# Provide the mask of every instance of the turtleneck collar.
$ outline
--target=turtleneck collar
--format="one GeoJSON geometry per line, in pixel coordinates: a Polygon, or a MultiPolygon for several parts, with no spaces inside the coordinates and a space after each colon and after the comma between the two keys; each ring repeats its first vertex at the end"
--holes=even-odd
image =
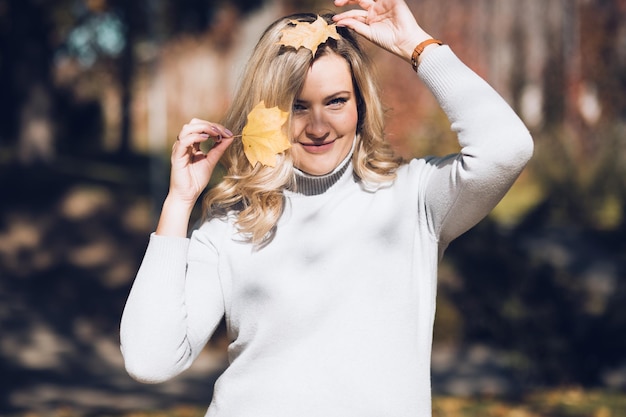
{"type": "Polygon", "coordinates": [[[356,137],[355,137],[350,151],[341,163],[332,171],[324,175],[317,176],[306,173],[297,168],[294,168],[296,183],[295,189],[293,191],[296,193],[309,196],[322,194],[334,185],[344,174],[351,164],[351,160],[356,143],[356,137]]]}

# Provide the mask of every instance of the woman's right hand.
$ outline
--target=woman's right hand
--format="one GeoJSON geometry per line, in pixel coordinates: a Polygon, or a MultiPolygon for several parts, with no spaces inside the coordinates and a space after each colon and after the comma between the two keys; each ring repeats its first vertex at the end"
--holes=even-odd
{"type": "Polygon", "coordinates": [[[183,126],[172,149],[171,162],[170,191],[167,196],[193,205],[207,185],[216,166],[221,156],[232,142],[233,135],[229,130],[218,124],[195,118],[183,126]],[[200,144],[208,140],[211,137],[215,142],[212,148],[205,155],[200,149],[200,144]]]}
{"type": "Polygon", "coordinates": [[[360,6],[337,14],[333,18],[339,26],[347,26],[377,45],[409,62],[415,47],[420,43],[432,37],[422,29],[404,0],[334,0],[335,7],[354,6],[360,6]]]}
{"type": "Polygon", "coordinates": [[[196,201],[208,183],[214,170],[223,154],[233,141],[233,134],[226,128],[218,124],[195,118],[183,126],[172,149],[171,162],[170,187],[164,204],[156,231],[157,235],[186,237],[188,224],[191,213],[196,201]],[[200,144],[210,138],[214,138],[215,142],[211,149],[205,154],[200,150],[200,144]]]}

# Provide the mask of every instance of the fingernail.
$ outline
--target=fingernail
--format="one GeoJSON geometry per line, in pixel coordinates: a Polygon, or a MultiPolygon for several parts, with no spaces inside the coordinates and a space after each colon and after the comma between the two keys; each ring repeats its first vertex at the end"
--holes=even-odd
{"type": "Polygon", "coordinates": [[[226,136],[231,137],[235,135],[228,129],[225,129],[224,132],[228,135],[226,136]]]}
{"type": "Polygon", "coordinates": [[[203,132],[199,135],[204,138],[208,138],[211,136],[207,133],[203,132]]]}

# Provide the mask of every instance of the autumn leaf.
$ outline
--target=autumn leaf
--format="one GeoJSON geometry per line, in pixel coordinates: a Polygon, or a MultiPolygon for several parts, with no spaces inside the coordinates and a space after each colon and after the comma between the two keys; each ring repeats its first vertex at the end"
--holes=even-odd
{"type": "Polygon", "coordinates": [[[314,23],[301,22],[292,19],[291,23],[296,25],[282,30],[281,40],[279,42],[280,45],[291,46],[297,49],[304,47],[312,51],[313,56],[315,56],[318,46],[323,43],[329,38],[341,39],[337,32],[336,25],[328,25],[326,21],[319,15],[317,19],[314,23]]]}
{"type": "Polygon", "coordinates": [[[284,132],[282,127],[286,122],[290,114],[281,110],[278,107],[266,108],[264,102],[260,101],[247,116],[247,122],[242,131],[242,141],[245,155],[253,167],[259,162],[264,165],[272,167],[276,166],[276,155],[290,148],[291,144],[288,137],[284,132]]]}

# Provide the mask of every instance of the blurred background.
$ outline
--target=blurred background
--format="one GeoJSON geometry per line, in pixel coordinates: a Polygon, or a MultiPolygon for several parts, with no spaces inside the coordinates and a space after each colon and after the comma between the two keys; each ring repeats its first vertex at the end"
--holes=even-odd
{"type": "MultiPolygon", "coordinates": [[[[87,0],[0,0],[0,387],[0,415],[63,416],[140,414],[201,416],[210,401],[213,383],[224,366],[226,341],[221,331],[190,370],[170,383],[141,385],[126,375],[119,351],[118,328],[122,308],[168,187],[169,151],[182,124],[194,117],[219,121],[231,99],[238,76],[263,29],[278,16],[297,11],[335,11],[331,1],[87,0]]],[[[626,0],[414,0],[408,2],[425,29],[448,44],[468,64],[496,88],[525,120],[535,139],[535,156],[514,187],[490,216],[451,245],[441,266],[433,357],[434,416],[626,416],[626,0]]],[[[404,157],[454,152],[458,149],[446,118],[408,64],[366,43],[378,69],[388,113],[388,138],[404,157]]]]}

